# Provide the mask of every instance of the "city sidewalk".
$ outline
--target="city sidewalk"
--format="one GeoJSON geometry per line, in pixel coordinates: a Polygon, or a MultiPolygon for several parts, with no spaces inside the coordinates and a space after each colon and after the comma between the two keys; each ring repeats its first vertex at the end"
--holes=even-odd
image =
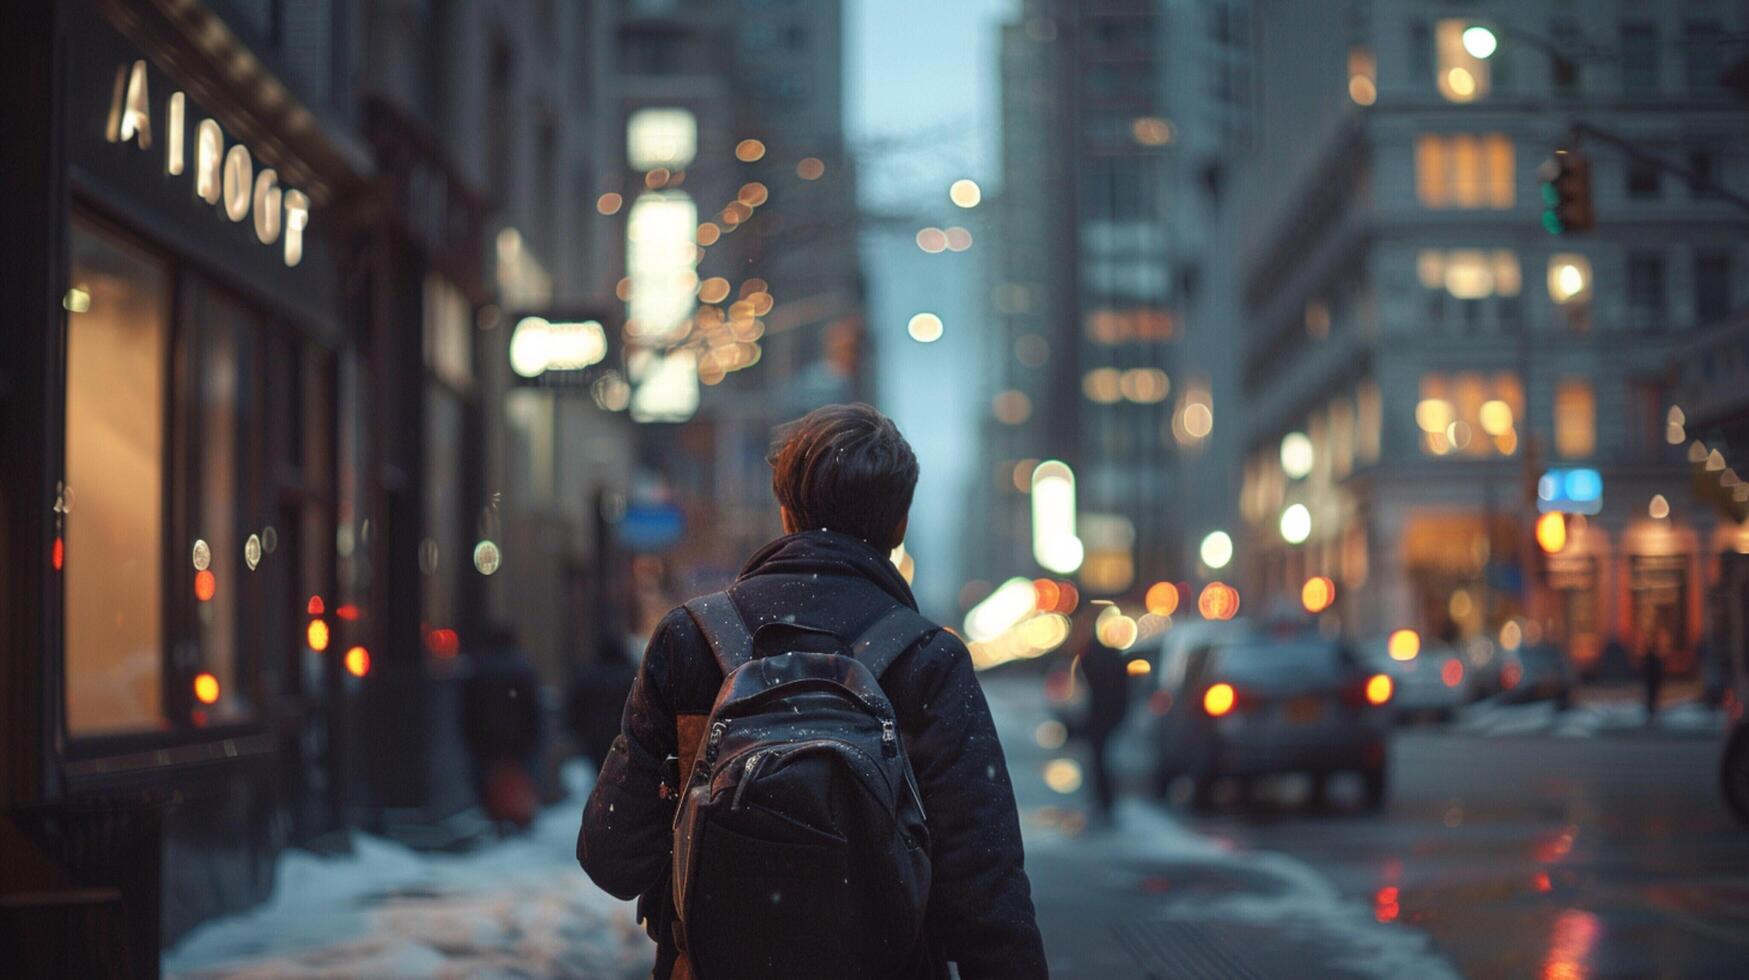
{"type": "Polygon", "coordinates": [[[162,964],[167,977],[218,978],[345,977],[349,978],[524,977],[628,978],[648,976],[656,949],[634,920],[633,903],[621,903],[592,886],[573,858],[576,834],[590,775],[575,762],[564,770],[570,797],[542,813],[528,834],[491,842],[465,854],[426,853],[368,835],[356,835],[352,854],[324,857],[293,849],[281,857],[274,893],[267,903],[245,914],[206,923],[166,952],[162,964]]]}

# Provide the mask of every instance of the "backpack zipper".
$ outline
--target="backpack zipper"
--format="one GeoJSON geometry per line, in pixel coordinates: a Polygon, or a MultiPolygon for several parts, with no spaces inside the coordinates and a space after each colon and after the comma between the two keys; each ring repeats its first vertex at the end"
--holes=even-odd
{"type": "Polygon", "coordinates": [[[760,764],[769,756],[771,750],[762,750],[754,753],[748,757],[743,769],[743,774],[731,802],[731,811],[740,809],[743,797],[751,784],[755,773],[760,764]]]}
{"type": "Polygon", "coordinates": [[[714,763],[719,748],[719,744],[726,730],[726,723],[719,721],[713,723],[710,729],[706,750],[706,761],[714,763]]]}
{"type": "Polygon", "coordinates": [[[881,740],[884,754],[890,757],[898,754],[896,725],[893,720],[882,719],[881,723],[882,729],[881,740]]]}

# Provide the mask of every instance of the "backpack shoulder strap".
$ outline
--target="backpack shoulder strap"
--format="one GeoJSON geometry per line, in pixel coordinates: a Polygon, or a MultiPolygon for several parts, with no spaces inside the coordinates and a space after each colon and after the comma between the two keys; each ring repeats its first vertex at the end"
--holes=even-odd
{"type": "Polygon", "coordinates": [[[883,614],[850,645],[850,654],[861,663],[878,679],[890,664],[924,637],[938,628],[914,610],[900,603],[883,614]]]}
{"type": "Polygon", "coordinates": [[[725,677],[737,667],[754,659],[752,637],[728,594],[725,590],[688,601],[683,606],[706,640],[725,677]]]}

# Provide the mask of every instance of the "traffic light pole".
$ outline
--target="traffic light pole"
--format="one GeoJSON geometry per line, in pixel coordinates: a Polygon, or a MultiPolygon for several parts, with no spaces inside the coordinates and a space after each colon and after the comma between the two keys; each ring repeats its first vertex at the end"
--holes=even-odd
{"type": "Polygon", "coordinates": [[[1580,138],[1588,138],[1612,147],[1630,159],[1673,175],[1680,179],[1692,190],[1705,193],[1732,204],[1742,211],[1749,212],[1749,199],[1730,191],[1719,184],[1715,178],[1698,174],[1686,168],[1670,162],[1655,154],[1648,152],[1627,139],[1586,123],[1572,124],[1570,146],[1576,146],[1580,138]]]}

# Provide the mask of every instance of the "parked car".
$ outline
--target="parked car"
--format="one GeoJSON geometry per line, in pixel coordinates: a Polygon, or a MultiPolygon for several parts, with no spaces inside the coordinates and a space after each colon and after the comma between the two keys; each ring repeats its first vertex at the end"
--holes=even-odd
{"type": "Polygon", "coordinates": [[[1526,644],[1504,654],[1500,670],[1501,699],[1509,704],[1541,700],[1553,701],[1558,710],[1565,710],[1571,703],[1575,680],[1571,665],[1559,648],[1549,644],[1526,644]]]}
{"type": "Polygon", "coordinates": [[[1313,800],[1321,799],[1330,774],[1356,770],[1364,781],[1366,805],[1377,809],[1386,801],[1387,742],[1394,682],[1385,673],[1368,670],[1347,646],[1312,635],[1274,636],[1233,627],[1190,635],[1165,642],[1149,705],[1148,746],[1153,750],[1154,788],[1162,796],[1178,776],[1193,780],[1193,804],[1206,805],[1218,780],[1304,772],[1313,778],[1313,800]]]}
{"type": "Polygon", "coordinates": [[[1360,654],[1365,664],[1372,669],[1390,675],[1395,686],[1392,702],[1397,720],[1426,717],[1448,720],[1456,710],[1474,698],[1474,673],[1465,657],[1455,648],[1441,644],[1424,645],[1408,660],[1398,660],[1388,656],[1388,640],[1382,637],[1360,646],[1360,654]]]}

